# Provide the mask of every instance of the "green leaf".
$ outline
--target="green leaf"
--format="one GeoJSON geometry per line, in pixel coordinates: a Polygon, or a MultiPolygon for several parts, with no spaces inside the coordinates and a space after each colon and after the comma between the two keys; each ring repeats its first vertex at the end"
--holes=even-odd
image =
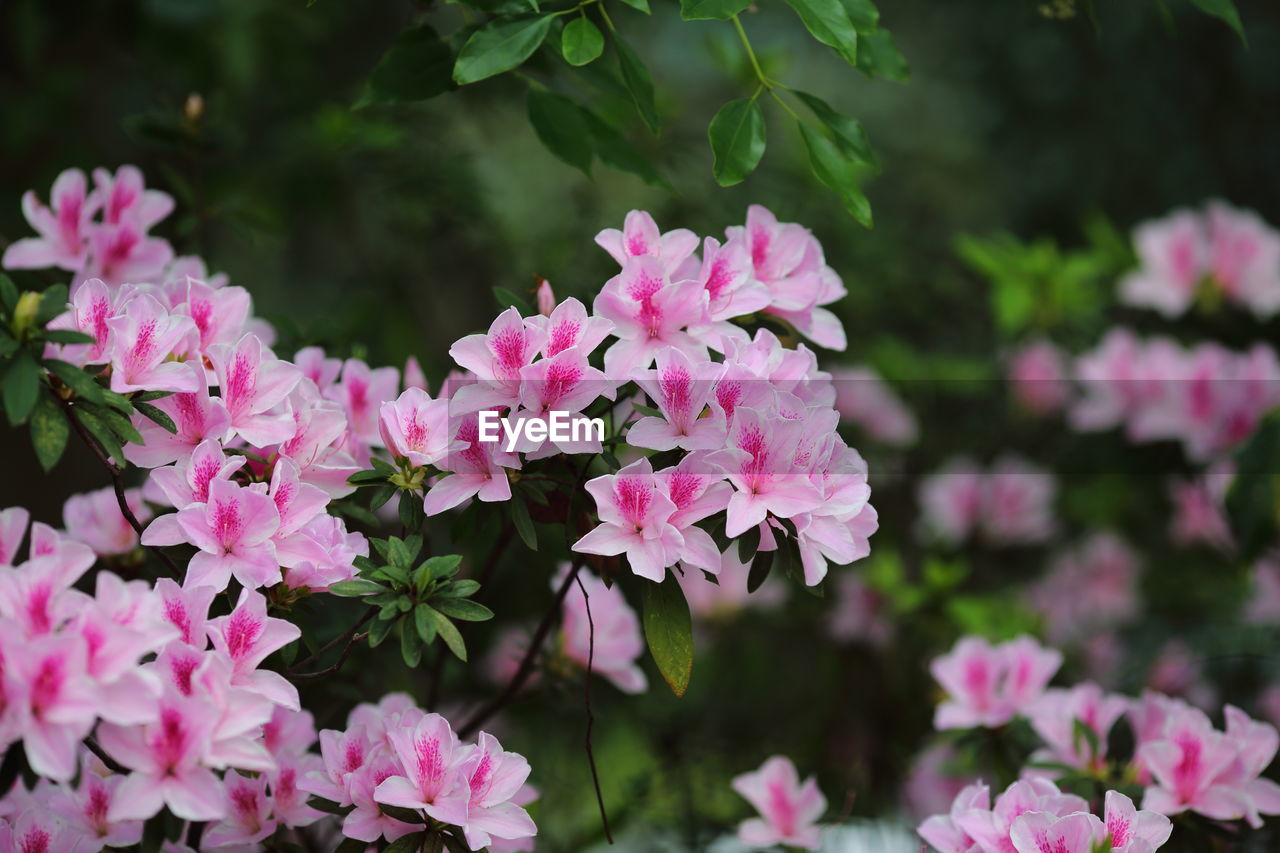
{"type": "Polygon", "coordinates": [[[506,288],[498,286],[493,286],[492,292],[498,304],[504,308],[510,307],[514,307],[524,316],[529,316],[535,313],[527,301],[519,295],[506,288]]]}
{"type": "Polygon", "coordinates": [[[451,72],[455,59],[448,46],[431,26],[423,25],[402,32],[381,59],[371,75],[369,82],[369,100],[381,103],[400,103],[426,100],[454,88],[451,72]]]}
{"type": "Polygon", "coordinates": [[[172,434],[176,434],[177,428],[170,416],[160,409],[149,404],[145,403],[134,402],[133,407],[143,416],[160,426],[168,432],[172,434]]]}
{"type": "Polygon", "coordinates": [[[369,643],[371,647],[377,647],[385,640],[398,620],[398,610],[394,615],[390,615],[385,617],[380,613],[379,618],[373,621],[369,630],[369,643]]]}
{"type": "Polygon", "coordinates": [[[779,550],[762,552],[758,552],[751,564],[747,581],[747,594],[754,593],[766,581],[775,563],[775,557],[781,552],[785,553],[780,546],[779,550]]]}
{"type": "Polygon", "coordinates": [[[669,188],[669,184],[657,170],[650,158],[636,148],[614,128],[595,114],[585,110],[583,111],[591,136],[592,144],[597,156],[610,167],[636,175],[649,185],[669,188]]]}
{"type": "Polygon", "coordinates": [[[102,387],[96,382],[94,378],[81,369],[67,362],[55,359],[46,359],[43,363],[44,367],[48,370],[76,394],[91,402],[103,403],[105,399],[102,387]]]}
{"type": "Polygon", "coordinates": [[[452,618],[464,621],[478,622],[492,619],[495,615],[488,607],[465,598],[457,598],[446,597],[442,598],[432,598],[431,605],[434,609],[452,618]]]}
{"type": "Polygon", "coordinates": [[[439,555],[428,558],[423,565],[428,571],[432,580],[447,579],[457,573],[462,561],[462,556],[457,554],[450,555],[439,555]]]}
{"type": "Polygon", "coordinates": [[[460,85],[470,84],[510,70],[520,65],[538,48],[546,37],[552,21],[552,16],[539,16],[494,21],[473,33],[461,50],[453,70],[453,80],[460,85]]]}
{"type": "Polygon", "coordinates": [[[685,21],[704,20],[728,20],[751,5],[751,0],[681,0],[681,16],[685,21]]]}
{"type": "Polygon", "coordinates": [[[402,659],[408,668],[416,668],[421,661],[423,645],[415,626],[409,624],[408,620],[402,620],[400,624],[401,649],[402,659]]]}
{"type": "Polygon", "coordinates": [[[0,272],[0,308],[3,308],[6,313],[11,314],[16,307],[20,297],[20,292],[10,277],[2,272],[0,272]]]}
{"type": "Polygon", "coordinates": [[[90,407],[90,404],[82,404],[74,407],[72,415],[84,426],[99,443],[105,452],[120,465],[125,464],[121,443],[113,431],[98,413],[107,411],[101,407],[90,407]]]}
{"type": "Polygon", "coordinates": [[[604,47],[604,37],[598,27],[584,15],[574,19],[565,27],[561,37],[561,47],[564,58],[570,65],[577,66],[585,65],[600,57],[604,47]]]}
{"type": "Polygon", "coordinates": [[[1280,497],[1280,415],[1273,414],[1262,421],[1252,437],[1237,451],[1234,457],[1236,472],[1226,497],[1225,508],[1244,560],[1252,560],[1275,542],[1277,530],[1277,504],[1280,497]]]}
{"type": "Polygon", "coordinates": [[[621,0],[624,4],[644,13],[645,14],[651,14],[649,0],[621,0]]]}
{"type": "Polygon", "coordinates": [[[362,470],[350,475],[347,480],[348,484],[358,486],[386,482],[387,476],[384,472],[377,470],[362,470]]]}
{"type": "Polygon", "coordinates": [[[131,400],[136,403],[139,402],[152,402],[156,400],[171,396],[174,392],[166,391],[147,391],[132,395],[131,400]]]}
{"type": "Polygon", "coordinates": [[[317,810],[328,814],[341,815],[347,814],[353,807],[341,805],[337,802],[316,796],[311,796],[307,801],[308,805],[317,810]]]}
{"type": "Polygon", "coordinates": [[[436,594],[443,597],[460,598],[471,596],[481,588],[477,581],[470,579],[461,579],[447,584],[438,589],[436,594]]]}
{"type": "MultiPolygon", "coordinates": [[[[361,841],[356,839],[344,837],[341,843],[335,848],[334,853],[363,853],[369,846],[368,842],[361,841]]],[[[346,811],[350,811],[353,807],[344,807],[346,811]]],[[[309,4],[315,0],[309,0],[309,4]]],[[[314,803],[315,798],[310,802],[314,803]]]]}
{"type": "Polygon", "coordinates": [[[910,67],[892,39],[888,30],[877,30],[860,35],[857,62],[857,67],[870,77],[878,77],[895,82],[907,82],[910,77],[910,67]]]}
{"type": "Polygon", "coordinates": [[[877,29],[879,21],[879,11],[871,0],[842,0],[843,5],[850,19],[859,35],[877,29]]]}
{"type": "Polygon", "coordinates": [[[401,491],[398,507],[398,516],[401,523],[406,530],[419,530],[425,520],[422,496],[416,492],[409,492],[401,491]]]}
{"type": "Polygon", "coordinates": [[[739,560],[744,564],[752,561],[755,557],[759,547],[761,536],[761,532],[758,524],[744,532],[738,539],[738,546],[737,550],[739,560]]]}
{"type": "Polygon", "coordinates": [[[5,410],[10,424],[15,426],[25,422],[32,410],[39,394],[41,372],[33,355],[26,348],[18,351],[6,370],[3,380],[3,394],[5,410]]]}
{"type": "Polygon", "coordinates": [[[358,579],[335,582],[328,588],[331,594],[341,597],[359,597],[386,592],[386,588],[379,584],[369,580],[358,579]]]}
{"type": "Polygon", "coordinates": [[[47,341],[60,344],[92,344],[96,342],[96,338],[91,335],[79,331],[64,329],[49,329],[41,333],[41,337],[47,341]]]}
{"type": "Polygon", "coordinates": [[[785,0],[799,16],[807,29],[818,41],[832,48],[851,65],[857,67],[857,34],[846,10],[839,0],[785,0]]]}
{"type": "Polygon", "coordinates": [[[414,613],[414,622],[416,631],[424,644],[430,645],[435,639],[437,633],[434,612],[432,608],[425,604],[416,606],[414,613]]]}
{"type": "Polygon", "coordinates": [[[844,154],[854,162],[874,167],[877,166],[877,159],[871,147],[864,130],[857,120],[839,113],[818,97],[801,91],[792,91],[798,97],[822,124],[831,132],[837,145],[844,154]]]}
{"type": "Polygon", "coordinates": [[[720,186],[729,186],[739,183],[756,168],[765,150],[765,127],[763,114],[756,99],[739,99],[728,102],[715,115],[708,128],[708,135],[714,157],[713,174],[720,186]]]}
{"type": "Polygon", "coordinates": [[[646,405],[637,403],[633,403],[632,406],[635,411],[647,416],[662,418],[664,417],[662,413],[659,409],[646,405]]]}
{"type": "Polygon", "coordinates": [[[437,631],[452,653],[463,662],[467,662],[467,652],[463,638],[451,621],[439,612],[429,607],[437,631]]]}
{"type": "Polygon", "coordinates": [[[677,697],[683,697],[691,679],[693,660],[692,622],[688,604],[674,574],[669,572],[661,583],[650,582],[643,584],[643,621],[646,640],[651,654],[663,677],[677,697]]]}
{"type": "Polygon", "coordinates": [[[42,327],[51,320],[66,311],[68,307],[68,289],[66,285],[56,284],[43,291],[35,317],[35,323],[42,327]]]}
{"type": "Polygon", "coordinates": [[[1247,40],[1242,22],[1233,0],[1192,0],[1193,4],[1203,12],[1224,21],[1237,35],[1247,47],[1247,40]]]}
{"type": "Polygon", "coordinates": [[[643,121],[654,134],[658,133],[661,127],[657,111],[652,80],[648,70],[640,58],[626,42],[615,35],[614,44],[618,56],[620,68],[625,85],[643,121]]]}
{"type": "MultiPolygon", "coordinates": [[[[416,853],[424,841],[426,834],[425,832],[416,832],[401,837],[383,849],[383,853],[416,853]]],[[[385,809],[381,809],[385,813],[390,813],[385,809]]]]}
{"type": "Polygon", "coordinates": [[[852,164],[834,144],[824,136],[801,123],[800,128],[809,157],[811,170],[822,183],[836,192],[846,210],[857,221],[866,227],[872,227],[872,217],[869,203],[857,184],[857,178],[852,164]]]}
{"type": "Polygon", "coordinates": [[[60,459],[65,449],[68,439],[70,426],[62,409],[49,393],[40,394],[31,415],[30,428],[32,444],[37,458],[45,472],[50,471],[60,459]]]}
{"type": "Polygon", "coordinates": [[[113,408],[86,402],[79,405],[79,411],[90,411],[101,419],[112,431],[122,444],[126,442],[142,445],[144,440],[128,418],[113,408]]]}
{"type": "Polygon", "coordinates": [[[537,535],[526,503],[519,496],[510,502],[514,527],[522,540],[528,548],[534,551],[538,551],[537,535]]]}
{"type": "Polygon", "coordinates": [[[548,150],[559,159],[589,175],[593,156],[593,151],[589,127],[580,107],[571,100],[561,95],[531,88],[527,97],[528,117],[539,139],[548,150]]]}

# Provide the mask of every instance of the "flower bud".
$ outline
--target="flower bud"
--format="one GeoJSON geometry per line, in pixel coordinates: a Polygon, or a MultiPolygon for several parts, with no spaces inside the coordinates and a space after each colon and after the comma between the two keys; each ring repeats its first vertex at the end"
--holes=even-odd
{"type": "Polygon", "coordinates": [[[538,312],[544,316],[550,316],[556,305],[556,301],[554,293],[549,282],[545,279],[539,279],[536,297],[538,312]]]}
{"type": "Polygon", "coordinates": [[[20,296],[14,309],[11,321],[11,328],[15,337],[21,340],[25,335],[35,324],[35,319],[38,312],[41,300],[41,293],[26,290],[20,296]]]}

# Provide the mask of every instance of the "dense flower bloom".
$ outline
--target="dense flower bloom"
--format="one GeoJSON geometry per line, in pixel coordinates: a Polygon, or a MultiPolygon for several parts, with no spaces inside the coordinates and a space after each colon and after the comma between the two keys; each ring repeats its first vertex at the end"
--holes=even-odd
{"type": "Polygon", "coordinates": [[[1045,691],[1029,712],[1030,724],[1048,747],[1032,760],[1060,763],[1089,773],[1104,767],[1110,729],[1129,709],[1129,700],[1124,696],[1106,694],[1095,683],[1082,683],[1068,690],[1052,689],[1045,691]],[[1083,736],[1081,728],[1092,734],[1092,738],[1083,736]]]}
{"type": "Polygon", "coordinates": [[[1047,573],[1028,590],[1028,600],[1045,617],[1047,638],[1058,645],[1084,640],[1098,631],[1119,626],[1137,614],[1139,605],[1136,585],[1140,560],[1130,545],[1113,533],[1101,532],[1092,534],[1076,546],[1055,556],[1051,562],[1047,573]]]}
{"type": "Polygon", "coordinates": [[[993,545],[1019,545],[1040,543],[1050,538],[1056,526],[1052,510],[1057,485],[1052,475],[1015,456],[1003,456],[985,472],[968,458],[953,459],[938,471],[922,480],[918,495],[922,515],[921,526],[925,534],[948,544],[959,544],[976,532],[993,545]]]}
{"type": "Polygon", "coordinates": [[[601,524],[574,543],[573,550],[583,553],[606,555],[625,554],[634,573],[649,580],[661,581],[665,575],[665,569],[679,559],[684,540],[679,530],[669,521],[677,508],[656,476],[648,459],[642,459],[623,468],[615,475],[605,475],[589,481],[585,487],[595,500],[601,524]]]}
{"type": "Polygon", "coordinates": [[[820,833],[817,823],[826,809],[826,801],[813,776],[801,783],[794,765],[787,757],[775,756],[766,761],[757,771],[735,777],[732,781],[732,788],[751,803],[761,816],[743,821],[738,828],[738,837],[743,843],[756,847],[765,847],[779,844],[804,849],[817,849],[820,833]]]}
{"type": "Polygon", "coordinates": [[[1024,636],[997,646],[977,637],[963,637],[949,653],[933,660],[930,671],[947,692],[947,699],[936,710],[934,725],[938,730],[977,727],[998,728],[1017,715],[1029,713],[1042,696],[1046,686],[1061,665],[1062,657],[1059,652],[1041,647],[1030,637],[1024,636]]]}
{"type": "MultiPolygon", "coordinates": [[[[139,535],[124,517],[113,488],[106,488],[92,492],[73,496],[66,501],[63,510],[63,522],[70,535],[89,546],[100,556],[109,556],[125,554],[137,547],[139,535]]],[[[140,490],[126,490],[127,504],[139,522],[145,523],[151,515],[144,502],[140,490]]]]}

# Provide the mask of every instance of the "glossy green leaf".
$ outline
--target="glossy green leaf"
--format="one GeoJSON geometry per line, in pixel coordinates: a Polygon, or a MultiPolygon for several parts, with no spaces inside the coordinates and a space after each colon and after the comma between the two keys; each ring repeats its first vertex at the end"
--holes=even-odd
{"type": "Polygon", "coordinates": [[[853,161],[873,167],[877,166],[877,160],[864,130],[857,120],[838,112],[822,99],[803,91],[793,91],[794,95],[801,100],[814,115],[831,133],[837,145],[845,155],[853,161]]]}
{"type": "Polygon", "coordinates": [[[38,308],[35,317],[36,324],[42,327],[51,320],[66,311],[68,307],[68,289],[66,285],[57,284],[51,286],[42,292],[38,308]]]}
{"type": "Polygon", "coordinates": [[[452,653],[462,661],[467,662],[467,650],[461,634],[449,619],[439,612],[431,608],[431,615],[435,623],[436,629],[440,637],[446,644],[452,653]]]}
{"type": "Polygon", "coordinates": [[[645,14],[651,14],[649,0],[621,0],[624,4],[644,13],[645,14]]]}
{"type": "Polygon", "coordinates": [[[493,21],[473,33],[461,50],[453,70],[453,80],[460,85],[470,84],[510,70],[522,64],[541,44],[546,37],[553,19],[550,15],[493,21]]]}
{"type": "Polygon", "coordinates": [[[136,402],[132,405],[140,414],[163,428],[168,432],[175,435],[177,431],[177,426],[169,415],[162,410],[149,404],[136,402]]]}
{"type": "Polygon", "coordinates": [[[602,119],[594,114],[584,110],[583,114],[589,129],[593,148],[600,160],[610,167],[636,175],[649,185],[669,188],[669,184],[659,172],[649,157],[634,146],[613,127],[602,119]]]}
{"type": "Polygon", "coordinates": [[[478,622],[492,619],[495,615],[488,607],[465,598],[433,598],[431,604],[434,609],[452,618],[464,621],[478,622]]]}
{"type": "Polygon", "coordinates": [[[385,592],[386,588],[372,581],[360,579],[335,582],[328,588],[331,594],[341,597],[360,597],[385,592]]]}
{"type": "Polygon", "coordinates": [[[103,388],[88,374],[82,369],[64,361],[53,359],[46,359],[43,364],[52,374],[78,395],[91,402],[104,402],[103,388]]]}
{"type": "Polygon", "coordinates": [[[845,208],[854,219],[866,227],[872,227],[872,217],[869,203],[857,184],[858,177],[851,163],[834,143],[817,131],[801,123],[800,128],[809,157],[811,169],[817,178],[825,185],[836,192],[845,208]]]}
{"type": "Polygon", "coordinates": [[[402,659],[407,667],[416,668],[421,661],[423,645],[414,625],[409,624],[408,620],[402,620],[400,624],[401,649],[402,659]]]}
{"type": "Polygon", "coordinates": [[[570,99],[555,93],[531,89],[527,97],[528,117],[539,139],[552,154],[566,163],[588,174],[593,160],[593,150],[589,128],[581,108],[570,99]]]}
{"type": "Polygon", "coordinates": [[[600,57],[604,47],[604,37],[600,30],[591,20],[584,16],[579,16],[566,25],[561,37],[561,47],[564,58],[570,65],[577,66],[585,65],[600,57]]]}
{"type": "Polygon", "coordinates": [[[414,609],[414,626],[424,644],[430,645],[434,641],[437,633],[434,612],[431,607],[421,604],[414,609]]]}
{"type": "Polygon", "coordinates": [[[44,471],[48,472],[56,465],[65,450],[69,435],[70,425],[63,410],[49,393],[38,394],[36,403],[31,414],[30,425],[31,439],[36,456],[44,471]]]}
{"type": "Polygon", "coordinates": [[[660,129],[660,121],[658,116],[652,79],[647,68],[641,59],[628,44],[619,37],[615,37],[614,44],[618,56],[620,69],[624,83],[641,117],[648,128],[656,135],[660,129]]]}
{"type": "Polygon", "coordinates": [[[518,498],[510,501],[513,524],[521,539],[528,548],[534,551],[538,551],[537,535],[526,503],[518,498]]]}
{"type": "Polygon", "coordinates": [[[381,103],[398,103],[425,100],[450,90],[454,85],[451,74],[455,59],[447,44],[431,26],[423,25],[403,31],[383,56],[370,76],[368,95],[369,100],[381,103]]]}
{"type": "Polygon", "coordinates": [[[910,77],[910,67],[892,39],[888,30],[879,29],[860,35],[857,62],[857,67],[870,77],[878,77],[895,82],[907,82],[910,77]]]}
{"type": "Polygon", "coordinates": [[[29,350],[23,349],[18,351],[3,375],[3,400],[6,414],[11,425],[17,425],[25,422],[34,407],[39,394],[41,373],[38,365],[29,350]]]}
{"type": "Polygon", "coordinates": [[[741,99],[728,102],[715,115],[708,128],[708,136],[714,157],[713,174],[720,186],[729,186],[739,183],[756,168],[765,150],[765,127],[763,114],[756,100],[741,99]]]}
{"type": "Polygon", "coordinates": [[[857,67],[857,34],[845,8],[839,0],[785,0],[799,16],[807,29],[818,41],[830,47],[850,64],[857,67]]]}
{"type": "Polygon", "coordinates": [[[678,698],[686,693],[691,677],[693,664],[693,644],[691,614],[682,589],[673,573],[668,573],[661,583],[649,582],[643,583],[643,621],[646,640],[651,654],[663,677],[678,698]]]}
{"type": "Polygon", "coordinates": [[[424,841],[426,834],[425,832],[416,832],[401,837],[384,848],[383,853],[417,853],[424,841]]]}

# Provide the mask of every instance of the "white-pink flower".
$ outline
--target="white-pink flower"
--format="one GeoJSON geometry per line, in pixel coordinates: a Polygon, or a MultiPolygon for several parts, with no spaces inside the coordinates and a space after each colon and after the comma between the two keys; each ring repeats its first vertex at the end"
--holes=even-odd
{"type": "Polygon", "coordinates": [[[753,847],[780,845],[813,850],[819,847],[820,831],[817,823],[826,809],[826,800],[812,776],[801,784],[794,764],[785,756],[774,756],[766,761],[757,771],[735,777],[732,781],[732,788],[751,803],[761,816],[743,821],[738,828],[738,840],[753,847]]]}

